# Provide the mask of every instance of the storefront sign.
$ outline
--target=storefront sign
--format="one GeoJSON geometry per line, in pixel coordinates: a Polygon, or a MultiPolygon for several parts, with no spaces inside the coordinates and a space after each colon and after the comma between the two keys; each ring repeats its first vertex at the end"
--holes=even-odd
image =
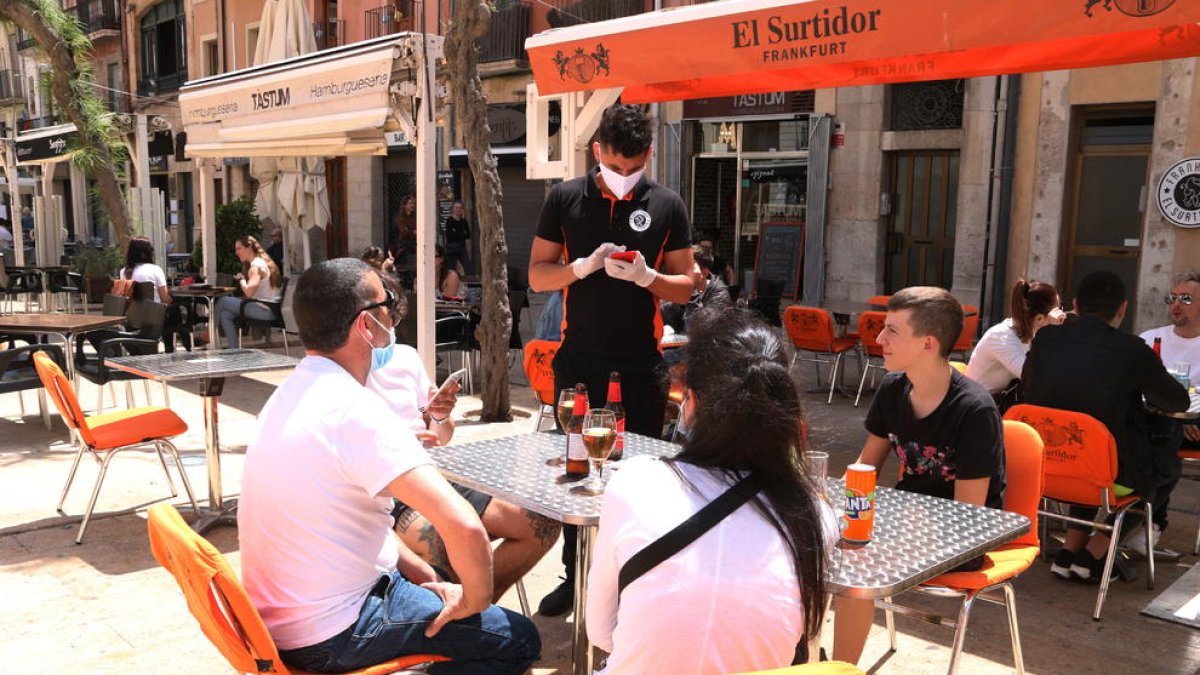
{"type": "Polygon", "coordinates": [[[790,91],[688,100],[683,102],[683,118],[690,119],[723,118],[753,116],[810,113],[814,110],[814,91],[790,91]]]}
{"type": "Polygon", "coordinates": [[[404,131],[393,131],[391,132],[385,132],[385,141],[388,147],[408,147],[412,145],[404,131]]]}
{"type": "Polygon", "coordinates": [[[489,105],[487,111],[487,122],[491,132],[490,141],[491,145],[496,146],[519,144],[524,139],[526,131],[526,117],[524,104],[513,104],[511,105],[489,105]]]}
{"type": "Polygon", "coordinates": [[[28,138],[16,137],[16,154],[18,163],[30,163],[58,159],[68,154],[70,148],[77,143],[77,133],[72,126],[69,130],[54,134],[28,138]]]}
{"type": "Polygon", "coordinates": [[[1160,212],[1165,219],[1175,225],[1186,228],[1200,228],[1200,157],[1191,157],[1178,162],[1166,171],[1159,183],[1156,195],[1160,212]]]}

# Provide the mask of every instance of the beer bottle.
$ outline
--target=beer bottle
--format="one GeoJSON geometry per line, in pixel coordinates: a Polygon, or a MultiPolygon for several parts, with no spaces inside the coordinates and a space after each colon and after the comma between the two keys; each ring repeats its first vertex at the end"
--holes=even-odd
{"type": "Polygon", "coordinates": [[[570,478],[582,478],[589,475],[589,463],[588,454],[583,441],[583,433],[584,419],[588,410],[588,399],[586,385],[578,383],[575,388],[575,397],[573,411],[567,427],[568,439],[566,469],[566,476],[570,478]]]}
{"type": "Polygon", "coordinates": [[[1162,337],[1154,337],[1153,344],[1152,348],[1155,355],[1162,359],[1161,353],[1162,337]]]}
{"type": "Polygon", "coordinates": [[[608,460],[618,460],[622,458],[625,442],[625,411],[621,399],[620,373],[614,371],[610,373],[607,396],[607,401],[605,407],[613,412],[615,417],[617,437],[614,447],[608,460]]]}

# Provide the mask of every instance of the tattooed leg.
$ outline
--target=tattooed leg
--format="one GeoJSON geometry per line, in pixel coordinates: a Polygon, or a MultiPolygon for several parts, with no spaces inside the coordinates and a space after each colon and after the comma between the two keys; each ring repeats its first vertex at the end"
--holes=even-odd
{"type": "Polygon", "coordinates": [[[492,499],[481,518],[490,538],[503,540],[493,553],[493,583],[494,589],[493,602],[498,601],[503,594],[535,565],[554,544],[559,535],[561,527],[558,522],[501,500],[492,499]]]}
{"type": "Polygon", "coordinates": [[[407,509],[399,515],[394,530],[409,548],[440,573],[449,575],[450,580],[457,582],[457,576],[450,564],[444,542],[431,523],[414,509],[407,509]]]}

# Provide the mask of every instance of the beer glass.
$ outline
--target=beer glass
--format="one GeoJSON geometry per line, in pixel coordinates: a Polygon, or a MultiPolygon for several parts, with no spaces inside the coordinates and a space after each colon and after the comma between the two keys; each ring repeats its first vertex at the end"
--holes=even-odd
{"type": "MultiPolygon", "coordinates": [[[[566,438],[566,429],[573,413],[574,405],[574,388],[566,388],[561,390],[557,402],[556,411],[556,415],[559,426],[559,431],[564,434],[564,438],[566,438]]],[[[546,462],[547,465],[557,467],[562,466],[566,463],[565,452],[561,455],[550,458],[546,462]]],[[[569,444],[569,438],[564,441],[569,444]]]]}
{"type": "Polygon", "coordinates": [[[828,498],[826,486],[828,471],[829,454],[821,451],[806,451],[805,456],[807,474],[822,500],[828,502],[828,498]]]}
{"type": "Polygon", "coordinates": [[[603,493],[604,486],[602,475],[602,469],[614,447],[617,435],[615,413],[607,408],[590,409],[584,419],[583,432],[583,441],[588,453],[592,469],[586,482],[571,491],[595,496],[603,493]]]}

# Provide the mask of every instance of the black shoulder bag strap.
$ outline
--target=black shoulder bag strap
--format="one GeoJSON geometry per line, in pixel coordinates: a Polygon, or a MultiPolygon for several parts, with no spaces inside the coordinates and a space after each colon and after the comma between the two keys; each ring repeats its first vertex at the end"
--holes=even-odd
{"type": "Polygon", "coordinates": [[[762,488],[752,476],[746,476],[688,519],[632,556],[620,569],[618,577],[618,599],[622,590],[638,578],[689,545],[752,498],[762,488]]]}

